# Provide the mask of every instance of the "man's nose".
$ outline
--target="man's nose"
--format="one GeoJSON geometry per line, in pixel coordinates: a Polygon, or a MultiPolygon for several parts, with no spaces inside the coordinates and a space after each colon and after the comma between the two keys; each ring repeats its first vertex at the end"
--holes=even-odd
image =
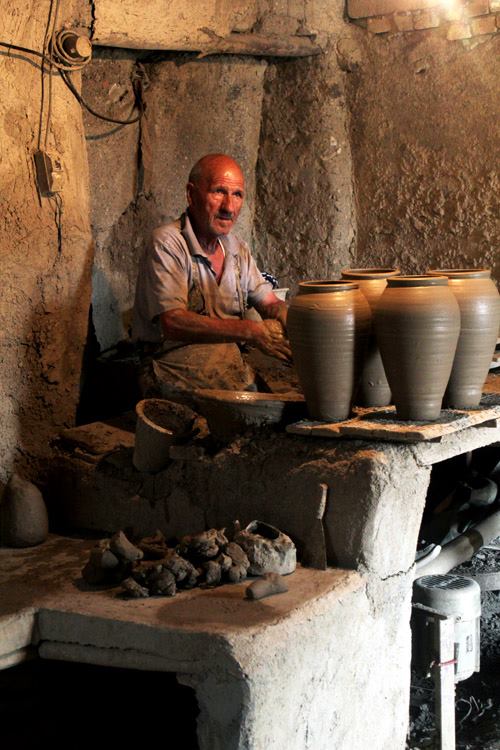
{"type": "Polygon", "coordinates": [[[234,209],[234,198],[231,194],[225,193],[223,197],[223,199],[221,207],[225,210],[232,213],[234,209]]]}

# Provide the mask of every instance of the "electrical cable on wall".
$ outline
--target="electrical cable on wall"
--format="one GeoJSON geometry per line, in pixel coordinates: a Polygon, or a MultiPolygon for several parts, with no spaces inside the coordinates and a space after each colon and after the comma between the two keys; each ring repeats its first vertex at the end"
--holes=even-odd
{"type": "MultiPolygon", "coordinates": [[[[49,71],[48,81],[49,85],[47,121],[45,128],[44,150],[46,148],[50,126],[50,122],[52,105],[52,65],[48,59],[43,58],[41,65],[41,92],[40,111],[38,135],[38,149],[42,149],[42,140],[43,124],[45,105],[45,93],[46,61],[49,65],[48,71],[49,71]]],[[[53,17],[53,12],[54,0],[51,0],[47,22],[44,35],[43,48],[43,53],[46,57],[51,38],[55,30],[59,8],[59,0],[57,0],[56,9],[53,17]]]]}
{"type": "Polygon", "coordinates": [[[34,158],[39,195],[48,198],[54,210],[54,217],[57,229],[57,237],[58,257],[62,252],[62,231],[63,199],[60,194],[62,171],[59,156],[47,152],[52,113],[53,79],[54,70],[58,71],[64,83],[80,105],[96,118],[122,126],[137,123],[143,115],[143,109],[141,97],[141,83],[133,80],[134,108],[138,109],[137,116],[126,119],[114,118],[101,114],[88,105],[71,80],[71,73],[82,70],[91,61],[92,49],[91,41],[84,35],[72,30],[64,29],[56,32],[60,5],[60,0],[50,0],[50,4],[44,36],[42,52],[27,47],[0,41],[0,48],[17,51],[40,58],[41,86],[40,111],[38,124],[37,147],[34,158]]]}
{"type": "MultiPolygon", "coordinates": [[[[135,101],[135,105],[139,110],[139,114],[132,118],[125,120],[109,117],[96,112],[83,98],[78,92],[71,80],[68,74],[74,71],[80,70],[90,62],[90,58],[84,61],[80,60],[71,65],[62,63],[55,59],[52,45],[47,54],[22,46],[0,41],[0,46],[12,50],[18,51],[37,56],[44,62],[51,62],[60,74],[62,79],[81,106],[94,116],[102,120],[116,124],[123,125],[133,124],[139,121],[143,114],[143,108],[136,89],[134,86],[135,101]]],[[[87,39],[89,46],[91,42],[87,39]]]]}

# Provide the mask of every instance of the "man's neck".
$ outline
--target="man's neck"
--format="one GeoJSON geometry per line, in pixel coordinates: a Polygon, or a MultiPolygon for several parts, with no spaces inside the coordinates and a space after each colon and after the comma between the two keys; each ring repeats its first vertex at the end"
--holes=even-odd
{"type": "Polygon", "coordinates": [[[218,249],[220,247],[219,242],[219,236],[213,236],[207,237],[200,232],[188,210],[188,214],[190,222],[197,240],[203,250],[209,255],[215,253],[218,249]]]}

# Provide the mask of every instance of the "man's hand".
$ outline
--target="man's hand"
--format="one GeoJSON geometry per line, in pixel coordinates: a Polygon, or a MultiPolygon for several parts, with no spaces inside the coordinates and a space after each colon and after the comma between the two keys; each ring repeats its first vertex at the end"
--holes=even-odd
{"type": "Polygon", "coordinates": [[[262,352],[266,354],[287,362],[291,362],[291,351],[289,343],[285,336],[285,331],[280,321],[271,319],[267,319],[259,323],[259,331],[254,337],[254,343],[262,352]]]}
{"type": "Polygon", "coordinates": [[[161,314],[160,318],[164,334],[167,339],[191,343],[212,343],[245,342],[258,348],[266,354],[284,361],[291,361],[291,351],[282,323],[275,319],[267,319],[260,322],[249,320],[209,318],[183,309],[175,309],[161,314]]]}
{"type": "Polygon", "coordinates": [[[286,332],[286,326],[288,307],[284,301],[278,299],[274,293],[269,291],[268,295],[255,306],[257,310],[263,319],[272,319],[280,321],[286,332]]]}

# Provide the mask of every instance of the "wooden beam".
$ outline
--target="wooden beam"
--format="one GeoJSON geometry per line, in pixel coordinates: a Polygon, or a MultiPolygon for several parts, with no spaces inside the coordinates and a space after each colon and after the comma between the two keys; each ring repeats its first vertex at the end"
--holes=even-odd
{"type": "Polygon", "coordinates": [[[302,57],[320,54],[322,50],[309,36],[287,36],[251,33],[247,34],[233,33],[224,39],[211,32],[211,43],[199,50],[202,57],[214,54],[225,54],[248,55],[276,57],[302,57]]]}

